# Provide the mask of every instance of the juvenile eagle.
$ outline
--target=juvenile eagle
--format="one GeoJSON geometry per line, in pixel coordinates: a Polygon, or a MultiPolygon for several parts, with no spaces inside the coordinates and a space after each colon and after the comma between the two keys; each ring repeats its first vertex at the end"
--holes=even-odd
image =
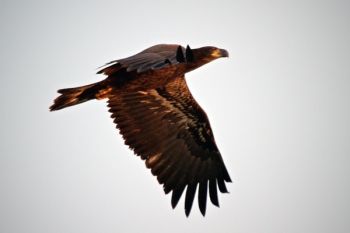
{"type": "Polygon", "coordinates": [[[179,45],[162,44],[151,47],[131,57],[112,61],[97,73],[106,75],[107,78],[99,82],[84,86],[57,90],[61,95],[56,98],[50,109],[52,111],[79,104],[92,99],[108,99],[108,106],[116,125],[128,146],[145,161],[146,165],[157,178],[159,183],[163,185],[164,191],[167,194],[172,191],[171,205],[174,209],[186,187],[185,204],[185,212],[188,217],[191,210],[197,187],[198,185],[198,200],[199,208],[203,216],[205,215],[208,189],[210,200],[214,205],[219,206],[217,191],[217,186],[221,193],[227,193],[225,182],[231,182],[230,178],[214,139],[207,115],[198,104],[191,94],[185,80],[185,73],[189,72],[220,57],[228,57],[228,51],[214,47],[203,47],[192,50],[189,46],[185,48],[179,45]]]}

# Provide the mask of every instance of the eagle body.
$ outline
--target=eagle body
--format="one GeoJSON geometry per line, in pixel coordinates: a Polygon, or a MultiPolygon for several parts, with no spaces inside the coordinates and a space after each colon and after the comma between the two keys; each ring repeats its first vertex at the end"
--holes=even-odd
{"type": "Polygon", "coordinates": [[[217,188],[223,193],[227,192],[225,182],[231,182],[230,178],[214,138],[207,115],[198,104],[191,94],[186,83],[185,74],[209,62],[221,57],[228,57],[228,51],[209,46],[191,50],[189,46],[185,48],[179,45],[162,44],[153,46],[127,58],[119,59],[106,64],[98,73],[106,75],[105,79],[99,82],[79,87],[62,89],[58,90],[61,95],[56,98],[50,109],[52,111],[79,104],[92,99],[107,99],[109,110],[116,125],[128,146],[145,161],[146,165],[157,178],[159,183],[163,185],[165,193],[172,192],[171,205],[175,208],[185,189],[185,212],[188,217],[191,210],[197,188],[198,190],[198,202],[201,213],[205,216],[207,197],[208,192],[211,201],[214,205],[219,206],[217,188]]]}

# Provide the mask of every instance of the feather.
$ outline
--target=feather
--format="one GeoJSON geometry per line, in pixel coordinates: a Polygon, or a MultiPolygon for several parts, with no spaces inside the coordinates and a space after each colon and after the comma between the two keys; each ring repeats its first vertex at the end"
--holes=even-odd
{"type": "Polygon", "coordinates": [[[185,201],[185,212],[186,216],[189,216],[192,206],[196,190],[197,186],[197,183],[192,183],[187,186],[185,201]]]}

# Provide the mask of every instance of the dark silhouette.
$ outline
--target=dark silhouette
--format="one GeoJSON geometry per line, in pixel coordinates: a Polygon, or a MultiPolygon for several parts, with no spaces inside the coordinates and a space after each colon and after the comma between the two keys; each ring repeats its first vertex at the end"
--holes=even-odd
{"type": "Polygon", "coordinates": [[[228,51],[212,47],[204,47],[196,49],[186,48],[179,45],[160,44],[151,47],[133,56],[108,63],[98,74],[105,74],[108,78],[96,83],[80,87],[57,90],[61,95],[55,99],[54,104],[50,107],[51,111],[57,110],[84,102],[93,99],[108,99],[108,106],[114,120],[127,145],[146,162],[147,167],[163,186],[166,194],[172,191],[171,205],[174,209],[186,187],[185,204],[185,212],[188,217],[191,210],[196,190],[198,185],[198,202],[201,213],[205,215],[208,189],[210,200],[214,205],[219,206],[217,188],[223,193],[227,192],[225,182],[231,182],[231,180],[215,142],[213,134],[206,114],[191,95],[185,80],[184,74],[220,57],[228,57],[228,51]]]}

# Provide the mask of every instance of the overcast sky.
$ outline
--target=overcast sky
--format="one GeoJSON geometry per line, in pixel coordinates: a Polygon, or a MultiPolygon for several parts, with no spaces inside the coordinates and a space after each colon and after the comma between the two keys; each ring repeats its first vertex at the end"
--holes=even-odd
{"type": "Polygon", "coordinates": [[[234,1],[111,1],[38,1],[0,0],[0,44],[1,96],[0,196],[0,233],[27,233],[168,232],[301,233],[350,233],[350,122],[350,1],[297,1],[234,1]],[[105,101],[93,101],[57,112],[49,112],[48,108],[57,94],[57,89],[87,84],[103,79],[102,75],[96,75],[96,68],[111,60],[128,56],[158,43],[177,43],[194,48],[209,45],[227,49],[230,53],[230,59],[220,59],[188,74],[187,80],[192,93],[208,114],[218,145],[234,183],[228,185],[230,194],[219,195],[221,207],[217,208],[209,204],[205,219],[200,214],[196,202],[189,218],[185,217],[182,199],[176,209],[172,210],[169,195],[164,195],[162,188],[141,160],[126,147],[108,114],[105,101]]]}

